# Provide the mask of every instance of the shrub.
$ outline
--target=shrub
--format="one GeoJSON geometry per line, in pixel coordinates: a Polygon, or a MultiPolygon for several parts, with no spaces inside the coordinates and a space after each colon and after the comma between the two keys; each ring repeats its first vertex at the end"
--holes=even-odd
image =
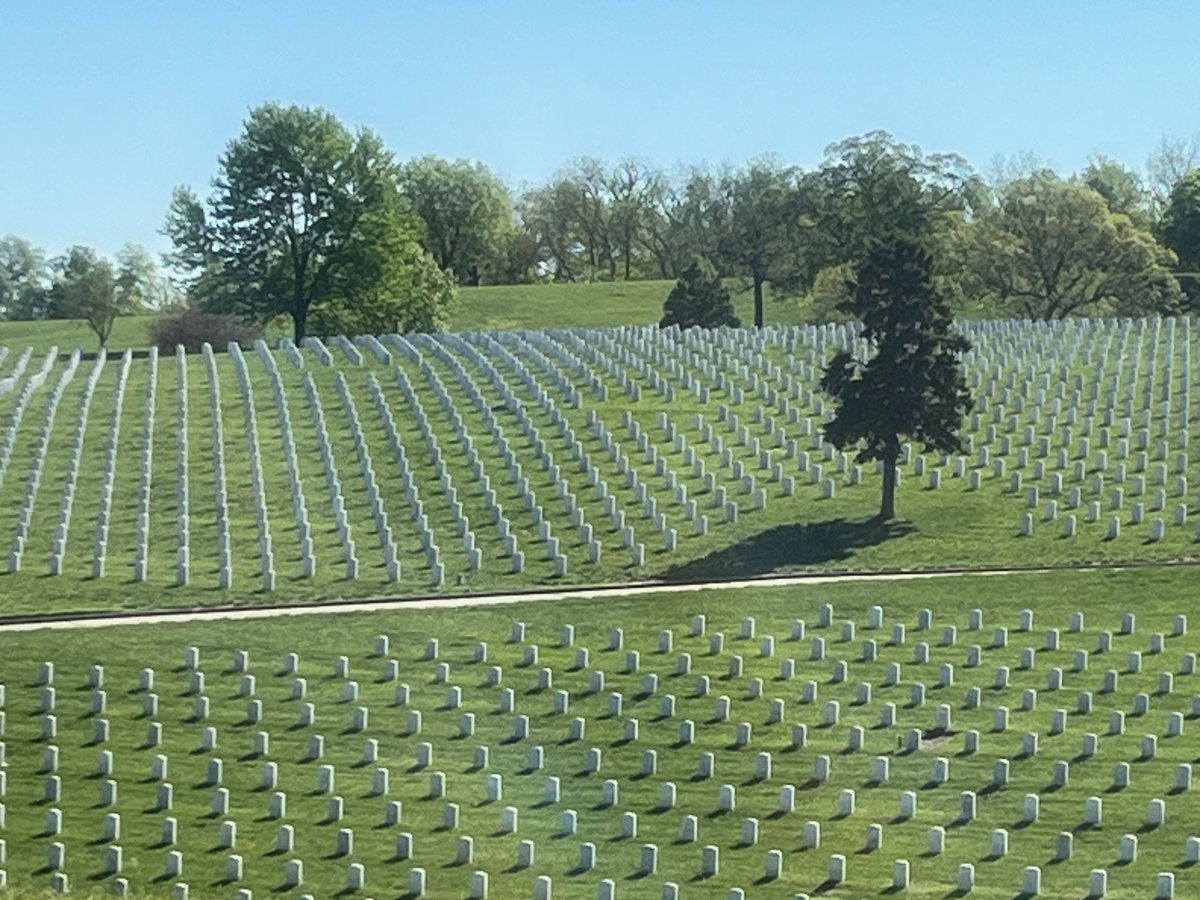
{"type": "Polygon", "coordinates": [[[165,311],[152,322],[148,329],[151,343],[159,348],[160,353],[172,353],[177,345],[183,345],[188,353],[199,352],[203,343],[210,343],[214,349],[224,350],[231,341],[246,347],[263,336],[262,328],[231,315],[213,313],[185,307],[165,311]]]}
{"type": "Polygon", "coordinates": [[[712,328],[724,326],[739,327],[740,321],[734,311],[729,292],[722,284],[713,267],[704,258],[697,258],[683,273],[665,301],[663,319],[659,322],[662,328],[678,325],[683,328],[695,327],[712,328]]]}

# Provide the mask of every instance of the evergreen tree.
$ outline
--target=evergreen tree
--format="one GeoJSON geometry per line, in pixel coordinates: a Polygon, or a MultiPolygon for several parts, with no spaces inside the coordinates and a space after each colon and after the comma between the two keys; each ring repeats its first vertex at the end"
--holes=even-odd
{"type": "Polygon", "coordinates": [[[825,436],[838,448],[856,447],[858,463],[883,462],[883,486],[879,521],[895,519],[896,465],[904,439],[920,441],[927,450],[961,453],[964,449],[956,430],[973,405],[958,358],[971,347],[965,337],[951,333],[953,318],[949,304],[935,288],[932,257],[918,238],[895,233],[874,243],[855,271],[851,293],[839,308],[862,323],[859,346],[865,343],[866,354],[859,356],[854,349],[838,352],[828,365],[820,386],[836,403],[835,417],[825,428],[825,436]]]}
{"type": "Polygon", "coordinates": [[[697,257],[685,271],[670,292],[664,304],[664,315],[659,324],[663,329],[676,324],[683,328],[694,327],[713,328],[722,326],[739,327],[740,321],[734,310],[728,290],[723,286],[719,277],[710,263],[702,257],[697,257]]]}

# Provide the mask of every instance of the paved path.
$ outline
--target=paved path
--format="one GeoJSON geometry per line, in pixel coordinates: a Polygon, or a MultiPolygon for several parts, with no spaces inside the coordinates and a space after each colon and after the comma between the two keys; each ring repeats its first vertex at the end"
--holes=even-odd
{"type": "MultiPolygon", "coordinates": [[[[408,599],[383,599],[358,602],[314,603],[284,608],[267,606],[227,609],[192,609],[145,614],[99,615],[50,621],[25,621],[0,624],[0,633],[45,630],[61,630],[128,625],[209,621],[262,619],[290,616],[334,615],[409,609],[455,608],[569,599],[593,599],[607,597],[645,597],[663,594],[689,593],[701,590],[720,590],[786,587],[815,587],[835,583],[1003,576],[1008,577],[1043,574],[1064,569],[990,569],[982,572],[968,571],[893,573],[850,573],[823,575],[807,574],[693,584],[620,585],[552,591],[545,590],[516,593],[474,595],[470,594],[408,599]]],[[[1091,566],[1083,571],[1096,571],[1091,566]]]]}

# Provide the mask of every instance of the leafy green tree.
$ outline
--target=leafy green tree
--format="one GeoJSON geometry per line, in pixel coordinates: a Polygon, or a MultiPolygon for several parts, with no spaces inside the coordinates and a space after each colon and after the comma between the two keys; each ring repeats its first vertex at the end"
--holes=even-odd
{"type": "Polygon", "coordinates": [[[1128,315],[1177,311],[1183,297],[1170,270],[1175,255],[1159,244],[1148,230],[1138,227],[1126,215],[1112,212],[1102,196],[1084,184],[1063,181],[1051,172],[1045,171],[1005,184],[995,206],[981,211],[964,231],[965,278],[997,313],[1043,319],[1061,318],[1071,314],[1128,315]]]}
{"type": "Polygon", "coordinates": [[[829,145],[820,168],[805,179],[807,189],[800,193],[802,218],[808,223],[809,264],[801,273],[812,279],[821,269],[846,263],[857,267],[881,240],[887,240],[897,232],[922,235],[939,263],[944,242],[963,220],[964,214],[984,204],[987,194],[986,186],[963,159],[953,154],[926,154],[918,147],[898,142],[887,132],[875,131],[829,145]]]}
{"type": "Polygon", "coordinates": [[[825,436],[840,449],[857,448],[856,460],[861,463],[880,461],[884,467],[879,522],[895,519],[896,466],[904,439],[920,441],[927,450],[963,452],[957,430],[973,405],[958,359],[971,347],[966,338],[951,331],[953,319],[949,304],[940,296],[935,284],[933,258],[917,236],[897,233],[872,245],[856,269],[852,295],[843,304],[843,312],[862,323],[861,337],[869,351],[864,357],[849,349],[835,354],[820,383],[836,404],[834,418],[826,425],[825,436]]]}
{"type": "Polygon", "coordinates": [[[531,233],[537,235],[547,251],[559,280],[616,280],[618,255],[613,243],[615,230],[606,186],[607,166],[603,161],[595,158],[581,158],[571,162],[556,174],[547,185],[528,194],[526,198],[526,221],[532,225],[531,233]]]}
{"type": "Polygon", "coordinates": [[[787,268],[785,261],[795,247],[796,235],[790,228],[795,219],[794,195],[797,173],[795,169],[782,166],[771,160],[760,160],[725,178],[721,186],[727,197],[728,214],[719,247],[719,255],[729,274],[747,278],[753,296],[755,328],[765,324],[764,286],[780,277],[787,268]]]}
{"type": "Polygon", "coordinates": [[[1091,188],[1103,198],[1111,212],[1126,215],[1138,228],[1150,229],[1152,222],[1150,194],[1143,185],[1141,177],[1137,173],[1113,159],[1103,156],[1098,156],[1092,159],[1080,175],[1077,181],[1091,188]]]}
{"type": "Polygon", "coordinates": [[[101,347],[106,346],[117,316],[134,314],[144,309],[144,297],[147,289],[138,272],[125,267],[115,269],[112,264],[98,255],[91,247],[75,246],[54,262],[55,277],[49,292],[50,313],[53,318],[82,318],[97,337],[101,347]]]}
{"type": "Polygon", "coordinates": [[[643,219],[639,240],[645,256],[654,264],[648,271],[659,277],[674,279],[698,256],[703,256],[715,265],[721,263],[720,252],[727,239],[730,210],[730,199],[727,188],[732,173],[700,167],[692,167],[671,175],[659,174],[648,191],[648,209],[643,219]]]}
{"type": "Polygon", "coordinates": [[[163,277],[153,256],[140,244],[126,243],[118,251],[115,257],[115,272],[118,290],[122,292],[125,306],[133,313],[140,313],[167,306],[175,300],[174,292],[169,282],[163,277]]]}
{"type": "Polygon", "coordinates": [[[987,186],[962,158],[952,154],[926,154],[916,146],[900,143],[886,132],[876,131],[830,144],[818,169],[799,176],[793,194],[787,230],[788,255],[778,264],[780,271],[772,284],[775,295],[798,297],[807,317],[826,321],[837,317],[838,298],[845,293],[845,273],[859,266],[873,246],[898,232],[918,234],[933,255],[937,287],[948,300],[961,298],[960,272],[950,251],[967,214],[986,200],[987,186]]]}
{"type": "Polygon", "coordinates": [[[451,272],[460,284],[476,285],[501,278],[507,267],[509,246],[515,237],[515,219],[512,201],[507,188],[485,165],[464,160],[451,161],[426,155],[403,164],[398,172],[401,192],[424,223],[423,244],[440,267],[451,272]]]}
{"type": "Polygon", "coordinates": [[[666,267],[669,250],[663,242],[665,225],[662,220],[665,191],[665,177],[645,160],[625,159],[611,165],[595,157],[572,160],[545,184],[524,193],[519,204],[519,216],[525,233],[538,245],[557,281],[633,279],[666,267]]]}
{"type": "Polygon", "coordinates": [[[723,285],[715,269],[705,258],[698,257],[683,273],[668,295],[664,304],[664,314],[659,324],[661,328],[677,325],[683,328],[695,327],[712,328],[725,326],[740,327],[740,321],[733,308],[729,291],[723,285]]]}
{"type": "Polygon", "coordinates": [[[410,243],[403,246],[396,246],[395,253],[408,255],[396,259],[397,264],[389,268],[388,277],[371,293],[364,293],[357,304],[320,305],[313,312],[313,331],[318,334],[347,334],[433,332],[442,329],[446,323],[445,314],[455,293],[455,282],[452,274],[439,267],[430,255],[416,245],[410,243]]]}
{"type": "Polygon", "coordinates": [[[854,289],[854,268],[849,262],[823,268],[817,273],[811,288],[800,300],[805,320],[813,323],[844,322],[849,320],[845,310],[852,297],[854,289]]]}
{"type": "Polygon", "coordinates": [[[566,179],[560,179],[523,193],[518,205],[518,215],[521,231],[537,249],[537,253],[556,281],[573,281],[586,278],[588,273],[584,246],[575,214],[577,194],[575,187],[566,179]]]}
{"type": "Polygon", "coordinates": [[[1176,255],[1178,262],[1176,275],[1193,311],[1200,311],[1200,170],[1194,170],[1177,181],[1172,189],[1160,223],[1160,234],[1164,244],[1176,255]]]}
{"type": "Polygon", "coordinates": [[[290,318],[296,342],[310,333],[310,319],[324,329],[371,315],[376,307],[407,310],[402,322],[436,326],[443,321],[452,295],[444,289],[427,294],[400,294],[422,280],[409,271],[422,254],[420,221],[406,207],[397,185],[397,166],[377,135],[365,129],[352,134],[330,113],[322,109],[267,104],[251,111],[242,132],[220,158],[218,175],[205,205],[187,188],[176,189],[164,229],[175,247],[168,261],[187,275],[187,288],[209,311],[234,313],[248,321],[266,323],[282,315],[290,318]]]}
{"type": "Polygon", "coordinates": [[[8,235],[0,239],[0,317],[9,320],[45,319],[49,312],[49,293],[50,269],[43,251],[24,238],[13,235],[8,235]]]}

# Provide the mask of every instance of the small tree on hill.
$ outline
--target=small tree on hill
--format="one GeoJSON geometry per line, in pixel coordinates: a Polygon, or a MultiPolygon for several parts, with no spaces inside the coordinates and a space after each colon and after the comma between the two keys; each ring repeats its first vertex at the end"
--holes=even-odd
{"type": "Polygon", "coordinates": [[[965,337],[951,333],[952,312],[933,284],[933,258],[918,240],[897,234],[873,245],[856,271],[851,294],[840,307],[862,323],[861,335],[869,351],[861,358],[852,350],[838,352],[829,363],[820,385],[836,403],[835,417],[826,427],[826,437],[838,448],[858,447],[857,462],[883,462],[883,486],[879,521],[895,519],[896,465],[904,438],[921,441],[927,450],[963,452],[957,429],[973,405],[958,358],[971,347],[965,337]]]}
{"type": "Polygon", "coordinates": [[[54,263],[55,273],[53,283],[48,293],[50,318],[81,318],[96,335],[101,347],[106,345],[118,316],[137,314],[145,309],[146,299],[155,289],[155,277],[152,266],[145,267],[146,254],[139,248],[125,247],[118,255],[116,267],[89,247],[73,246],[54,263]]]}
{"type": "Polygon", "coordinates": [[[722,326],[739,327],[741,322],[734,311],[729,292],[723,285],[712,265],[704,258],[698,257],[684,272],[670,292],[664,304],[664,315],[659,324],[663,328],[677,325],[683,328],[694,327],[713,328],[722,326]]]}

